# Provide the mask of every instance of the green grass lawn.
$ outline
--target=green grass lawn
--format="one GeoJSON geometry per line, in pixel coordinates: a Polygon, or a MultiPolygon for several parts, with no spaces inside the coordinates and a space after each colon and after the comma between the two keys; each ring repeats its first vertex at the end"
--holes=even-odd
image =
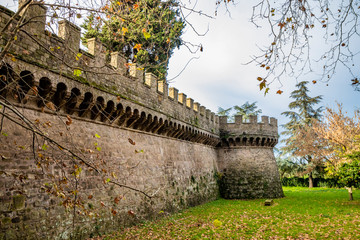
{"type": "Polygon", "coordinates": [[[360,239],[360,189],[354,192],[354,201],[348,201],[348,194],[346,190],[342,189],[314,188],[314,189],[290,187],[283,187],[286,197],[281,199],[275,199],[273,206],[264,206],[264,200],[226,200],[222,199],[189,209],[169,217],[130,228],[106,237],[103,239],[229,239],[352,239],[360,239]]]}

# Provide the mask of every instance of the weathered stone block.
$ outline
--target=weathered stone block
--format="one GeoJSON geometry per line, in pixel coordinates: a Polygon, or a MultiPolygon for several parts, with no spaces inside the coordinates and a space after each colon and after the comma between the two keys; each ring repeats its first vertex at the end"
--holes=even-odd
{"type": "Polygon", "coordinates": [[[273,199],[266,199],[264,203],[265,206],[269,206],[273,205],[273,199]]]}
{"type": "Polygon", "coordinates": [[[111,66],[115,67],[116,68],[121,71],[123,71],[125,70],[126,58],[118,52],[112,52],[111,54],[111,58],[110,62],[111,66]]]}
{"type": "Polygon", "coordinates": [[[193,108],[195,112],[199,112],[200,108],[200,104],[197,102],[195,102],[193,106],[193,108]]]}
{"type": "Polygon", "coordinates": [[[151,88],[154,88],[156,85],[158,80],[155,74],[148,72],[150,73],[145,73],[145,79],[144,81],[145,85],[151,88]]]}
{"type": "Polygon", "coordinates": [[[191,98],[186,98],[186,107],[190,109],[193,109],[193,104],[194,100],[191,98]]]}
{"type": "Polygon", "coordinates": [[[20,210],[24,208],[25,206],[25,204],[26,196],[22,195],[15,195],[17,196],[13,196],[12,199],[11,209],[12,211],[16,210],[20,210]]]}
{"type": "Polygon", "coordinates": [[[187,95],[183,93],[179,93],[178,96],[178,102],[181,104],[185,105],[186,103],[186,101],[187,95]]]}
{"type": "Polygon", "coordinates": [[[77,26],[70,22],[66,20],[62,20],[58,22],[59,26],[58,34],[60,38],[64,39],[65,41],[66,46],[64,46],[72,51],[68,53],[71,54],[71,52],[73,56],[77,54],[79,50],[80,46],[80,35],[81,29],[77,26]]]}
{"type": "Polygon", "coordinates": [[[178,89],[174,88],[169,88],[169,97],[176,102],[178,102],[178,89]]]}
{"type": "Polygon", "coordinates": [[[129,74],[130,76],[135,78],[143,80],[141,79],[143,79],[143,75],[144,73],[142,69],[140,69],[136,63],[132,63],[131,65],[130,63],[129,74]]]}

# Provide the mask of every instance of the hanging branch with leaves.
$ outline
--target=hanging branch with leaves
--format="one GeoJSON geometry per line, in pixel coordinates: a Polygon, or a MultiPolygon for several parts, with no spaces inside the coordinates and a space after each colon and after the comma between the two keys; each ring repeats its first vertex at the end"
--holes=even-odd
{"type": "Polygon", "coordinates": [[[257,79],[260,81],[260,88],[268,91],[269,84],[275,80],[282,82],[283,77],[287,76],[298,78],[306,73],[313,72],[317,72],[316,67],[321,63],[322,69],[319,79],[314,79],[314,83],[321,80],[326,81],[330,80],[335,74],[340,65],[344,66],[354,78],[358,75],[358,68],[354,63],[354,58],[359,55],[358,42],[359,36],[359,24],[360,6],[358,1],[351,0],[335,2],[326,0],[316,1],[310,1],[301,0],[297,1],[288,1],[272,3],[269,1],[261,1],[253,7],[253,12],[251,20],[258,27],[258,21],[267,22],[271,33],[272,41],[268,47],[261,49],[261,55],[254,55],[250,63],[256,63],[259,67],[267,69],[265,75],[257,79]],[[313,37],[324,39],[324,44],[320,47],[322,52],[318,55],[317,47],[312,40],[313,37]]]}

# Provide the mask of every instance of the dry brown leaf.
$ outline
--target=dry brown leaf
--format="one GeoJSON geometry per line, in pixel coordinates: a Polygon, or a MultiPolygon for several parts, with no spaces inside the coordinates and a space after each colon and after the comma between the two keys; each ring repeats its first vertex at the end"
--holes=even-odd
{"type": "Polygon", "coordinates": [[[72,124],[72,120],[70,116],[68,114],[67,117],[66,125],[68,125],[68,126],[72,124]]]}
{"type": "Polygon", "coordinates": [[[51,110],[55,111],[56,109],[55,105],[51,102],[47,102],[49,103],[46,103],[46,107],[50,109],[51,110]]]}

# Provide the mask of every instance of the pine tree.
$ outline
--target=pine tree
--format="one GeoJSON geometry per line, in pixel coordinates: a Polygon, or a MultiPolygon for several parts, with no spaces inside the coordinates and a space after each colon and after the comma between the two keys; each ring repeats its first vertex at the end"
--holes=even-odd
{"type": "Polygon", "coordinates": [[[283,135],[288,136],[288,138],[284,139],[285,146],[281,148],[282,152],[295,158],[299,158],[300,163],[306,163],[308,167],[309,177],[309,187],[313,187],[313,173],[317,166],[313,164],[311,155],[299,156],[293,154],[298,150],[298,146],[296,143],[297,134],[302,128],[306,126],[310,126],[312,119],[318,119],[321,117],[322,107],[314,108],[315,105],[319,104],[322,99],[322,96],[310,97],[308,94],[309,90],[307,86],[308,82],[306,81],[302,81],[296,85],[297,89],[292,92],[290,96],[294,101],[289,104],[289,109],[293,111],[286,111],[281,114],[290,118],[290,121],[283,126],[286,130],[281,133],[283,135]]]}

